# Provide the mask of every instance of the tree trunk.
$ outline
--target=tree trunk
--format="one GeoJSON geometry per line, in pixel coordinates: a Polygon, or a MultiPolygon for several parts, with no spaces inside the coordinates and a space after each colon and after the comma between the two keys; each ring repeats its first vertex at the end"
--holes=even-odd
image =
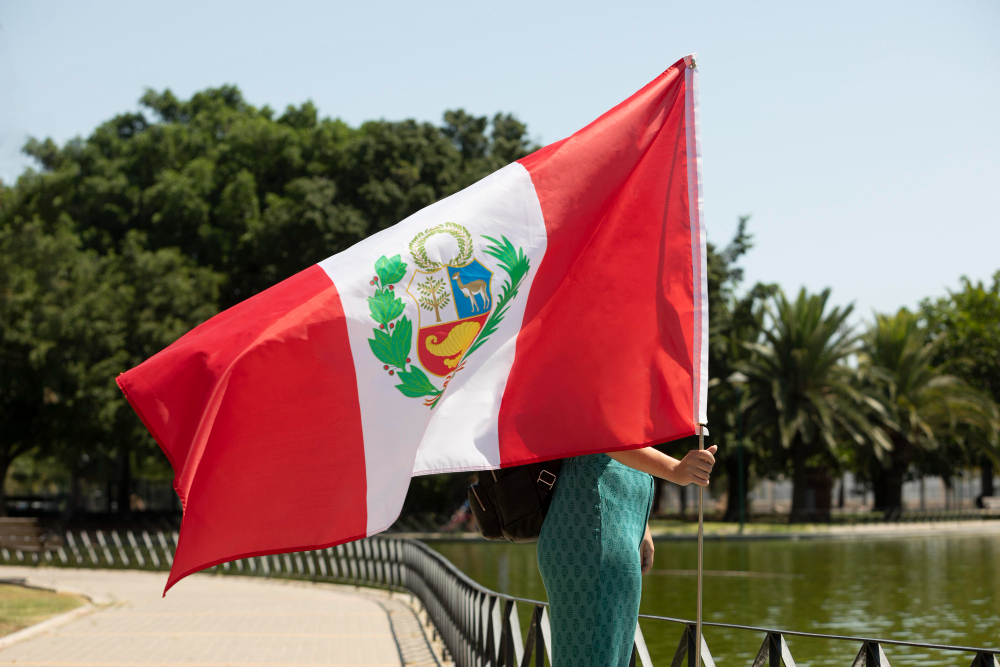
{"type": "Polygon", "coordinates": [[[686,518],[687,500],[686,486],[678,486],[679,495],[680,511],[680,517],[682,520],[686,518]]]}
{"type": "Polygon", "coordinates": [[[870,473],[874,498],[872,511],[884,511],[887,495],[886,486],[885,471],[878,459],[872,461],[870,473]]]}
{"type": "Polygon", "coordinates": [[[991,497],[995,495],[993,462],[988,457],[984,455],[981,462],[981,493],[977,500],[977,507],[982,508],[984,505],[982,499],[984,497],[991,497]]]}
{"type": "Polygon", "coordinates": [[[902,498],[902,491],[906,469],[894,466],[887,470],[883,470],[879,485],[876,486],[875,503],[875,511],[884,513],[887,518],[892,518],[902,512],[903,507],[902,498]]]}
{"type": "Polygon", "coordinates": [[[827,466],[807,467],[807,495],[809,507],[808,519],[812,521],[830,522],[831,517],[833,481],[827,466]]]}
{"type": "Polygon", "coordinates": [[[6,475],[13,459],[6,451],[0,457],[0,516],[7,516],[6,505],[6,492],[5,487],[6,475]]]}
{"type": "Polygon", "coordinates": [[[874,493],[874,511],[884,513],[887,519],[899,515],[903,509],[902,489],[906,473],[909,469],[913,453],[913,447],[904,439],[896,436],[893,440],[893,451],[889,454],[890,458],[889,466],[885,467],[876,460],[872,465],[872,478],[874,493]]]}
{"type": "MultiPolygon", "coordinates": [[[[727,502],[723,520],[732,522],[739,521],[740,494],[739,489],[739,457],[733,452],[729,452],[725,461],[725,467],[727,475],[727,502]]],[[[749,471],[749,457],[744,456],[743,475],[744,484],[743,493],[744,508],[746,513],[749,507],[746,497],[748,493],[749,471]]]]}
{"type": "Polygon", "coordinates": [[[124,445],[119,445],[116,466],[116,489],[117,513],[129,513],[131,508],[132,476],[130,454],[130,448],[124,445]]]}
{"type": "Polygon", "coordinates": [[[993,462],[988,458],[984,456],[981,469],[982,494],[985,496],[991,496],[995,495],[993,462]]]}
{"type": "Polygon", "coordinates": [[[875,512],[884,511],[887,493],[886,493],[884,476],[880,474],[877,478],[873,476],[872,482],[874,499],[873,502],[872,511],[875,512]]]}
{"type": "Polygon", "coordinates": [[[798,440],[792,443],[793,479],[792,503],[790,522],[809,521],[829,521],[832,504],[832,480],[827,466],[809,467],[807,461],[809,453],[805,444],[798,440]]]}
{"type": "Polygon", "coordinates": [[[734,522],[739,520],[739,500],[738,468],[736,457],[730,453],[725,460],[725,468],[727,476],[727,496],[726,507],[724,513],[723,520],[729,522],[734,522]]]}
{"type": "Polygon", "coordinates": [[[72,518],[83,509],[83,497],[82,480],[78,471],[74,469],[71,478],[70,493],[67,511],[68,518],[72,518]]]}
{"type": "Polygon", "coordinates": [[[804,444],[797,441],[792,444],[793,479],[792,502],[790,514],[790,522],[806,521],[810,511],[808,505],[808,476],[806,464],[806,453],[804,444]]]}

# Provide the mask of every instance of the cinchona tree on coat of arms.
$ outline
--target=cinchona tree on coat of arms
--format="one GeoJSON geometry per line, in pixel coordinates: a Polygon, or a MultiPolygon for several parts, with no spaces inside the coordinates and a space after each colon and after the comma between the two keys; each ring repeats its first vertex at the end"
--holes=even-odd
{"type": "Polygon", "coordinates": [[[497,260],[499,266],[507,275],[498,295],[494,296],[493,272],[473,256],[474,246],[472,236],[466,228],[456,223],[446,222],[423,231],[411,240],[409,250],[416,268],[410,273],[400,254],[390,257],[382,256],[375,264],[375,276],[370,282],[376,291],[368,300],[371,317],[379,326],[373,329],[374,338],[368,339],[371,350],[389,376],[395,376],[401,381],[395,387],[407,397],[425,399],[423,403],[433,409],[456,373],[462,370],[465,360],[493,334],[504,317],[529,269],[529,262],[523,250],[514,247],[505,236],[498,240],[488,236],[482,236],[489,244],[482,251],[497,260]],[[429,238],[446,233],[458,243],[458,253],[446,262],[433,261],[424,247],[429,238]],[[412,322],[403,313],[406,307],[396,287],[405,282],[405,291],[417,307],[418,319],[415,354],[411,355],[414,342],[412,322]],[[433,377],[444,378],[439,388],[433,377]]]}

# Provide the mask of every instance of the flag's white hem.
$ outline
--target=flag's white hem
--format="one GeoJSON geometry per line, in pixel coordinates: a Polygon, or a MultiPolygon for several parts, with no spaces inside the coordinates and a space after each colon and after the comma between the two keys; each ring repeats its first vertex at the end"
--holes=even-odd
{"type": "Polygon", "coordinates": [[[693,416],[695,423],[707,424],[708,354],[708,308],[706,256],[707,246],[703,217],[701,183],[701,153],[697,63],[695,53],[685,57],[685,114],[688,179],[688,204],[691,230],[694,309],[693,316],[693,416]]]}

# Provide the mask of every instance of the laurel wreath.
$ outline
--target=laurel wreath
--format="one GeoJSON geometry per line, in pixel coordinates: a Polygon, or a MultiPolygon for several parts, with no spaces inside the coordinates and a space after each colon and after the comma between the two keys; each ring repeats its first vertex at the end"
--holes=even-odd
{"type": "Polygon", "coordinates": [[[398,254],[390,259],[383,255],[375,264],[376,275],[369,283],[375,287],[375,293],[367,299],[371,317],[379,326],[373,330],[374,337],[367,340],[375,357],[383,363],[383,370],[390,376],[396,375],[401,382],[395,387],[407,397],[438,396],[444,391],[434,386],[422,369],[411,363],[410,354],[412,339],[412,324],[407,317],[401,316],[406,306],[395,293],[395,286],[405,277],[407,265],[398,254]]]}
{"type": "MultiPolygon", "coordinates": [[[[442,388],[436,387],[422,369],[410,360],[413,330],[412,323],[403,314],[406,305],[395,293],[395,288],[406,275],[407,265],[399,255],[390,258],[383,255],[375,264],[375,275],[369,284],[376,289],[368,299],[371,318],[380,326],[373,329],[373,338],[367,339],[373,354],[383,365],[383,369],[388,375],[397,377],[401,383],[394,386],[405,396],[413,398],[426,397],[424,404],[433,409],[454,377],[464,366],[465,360],[489,339],[505,316],[523,281],[530,268],[530,263],[522,248],[516,248],[505,236],[498,240],[488,236],[482,237],[491,243],[483,249],[485,253],[495,258],[507,276],[494,308],[481,331],[464,355],[461,364],[446,378],[442,388]]],[[[434,271],[445,266],[429,259],[424,251],[425,240],[436,233],[447,233],[453,235],[459,243],[460,253],[448,265],[457,267],[466,265],[472,261],[472,238],[468,231],[454,223],[446,223],[427,229],[412,240],[410,247],[415,263],[426,271],[434,271]],[[465,264],[457,264],[462,258],[465,264]]]]}
{"type": "Polygon", "coordinates": [[[411,242],[409,247],[415,263],[426,272],[433,272],[447,265],[457,268],[468,265],[473,259],[473,241],[470,233],[461,225],[451,222],[446,222],[419,233],[411,242]],[[434,261],[428,257],[425,247],[426,241],[437,234],[449,234],[458,242],[459,252],[457,256],[451,260],[443,263],[434,261]]]}

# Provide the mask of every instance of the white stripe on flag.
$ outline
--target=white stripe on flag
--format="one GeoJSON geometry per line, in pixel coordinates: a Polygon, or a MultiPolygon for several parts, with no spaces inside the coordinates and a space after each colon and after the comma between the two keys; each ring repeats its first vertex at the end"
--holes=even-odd
{"type": "MultiPolygon", "coordinates": [[[[521,327],[527,295],[546,248],[546,234],[541,208],[529,174],[516,162],[395,225],[320,263],[336,286],[344,308],[357,379],[366,459],[368,534],[380,532],[396,521],[412,474],[500,467],[497,415],[514,357],[516,336],[521,327]],[[484,252],[488,236],[498,240],[504,237],[528,256],[531,268],[495,332],[465,362],[433,409],[425,405],[424,399],[407,397],[397,390],[398,376],[390,376],[368,346],[376,324],[371,316],[368,301],[375,289],[369,282],[375,274],[375,264],[379,257],[400,255],[407,266],[406,275],[395,288],[406,306],[403,315],[413,323],[411,359],[417,365],[418,322],[433,323],[434,314],[422,311],[405,291],[419,269],[410,252],[410,242],[418,233],[447,222],[459,224],[470,232],[474,246],[473,257],[493,273],[491,285],[493,311],[507,276],[495,259],[484,252]]],[[[446,234],[437,234],[425,243],[429,258],[443,262],[456,255],[458,244],[446,234]]],[[[445,379],[428,373],[435,386],[441,387],[445,379]]],[[[460,293],[453,293],[454,301],[468,298],[460,293]]],[[[447,310],[457,308],[452,301],[447,310]]]]}
{"type": "Polygon", "coordinates": [[[689,217],[691,221],[694,310],[693,315],[694,324],[693,341],[693,406],[695,423],[707,424],[708,356],[708,325],[707,262],[707,241],[703,218],[701,179],[700,123],[696,53],[685,57],[685,112],[689,217]]]}

